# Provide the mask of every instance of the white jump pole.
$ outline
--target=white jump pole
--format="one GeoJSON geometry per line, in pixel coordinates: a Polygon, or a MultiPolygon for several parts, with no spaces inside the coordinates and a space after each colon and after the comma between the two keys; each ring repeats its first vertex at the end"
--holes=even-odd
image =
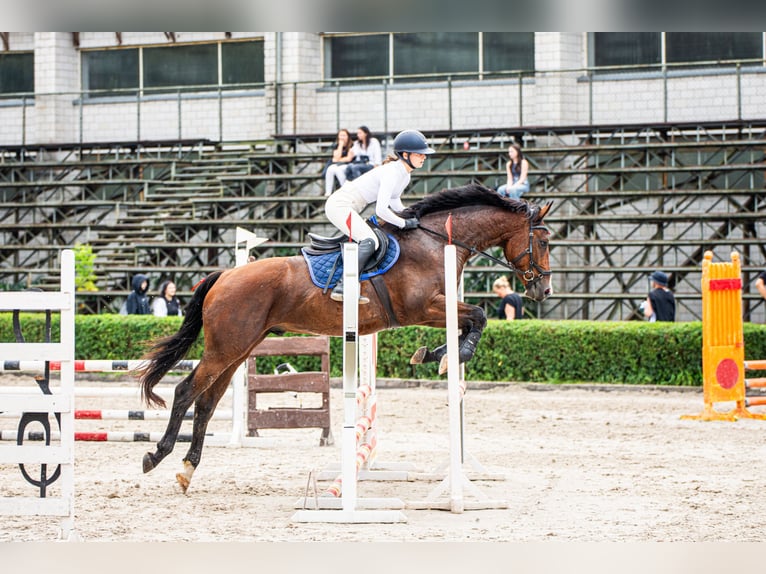
{"type": "Polygon", "coordinates": [[[450,511],[461,514],[464,510],[462,486],[462,450],[461,411],[460,374],[458,328],[457,297],[457,260],[456,247],[451,244],[444,247],[447,348],[448,372],[449,435],[450,453],[449,481],[450,485],[450,511]]]}
{"type": "Polygon", "coordinates": [[[339,510],[336,497],[318,497],[315,501],[317,507],[313,509],[306,509],[308,499],[303,500],[303,509],[296,512],[292,519],[297,522],[368,523],[387,523],[406,522],[406,516],[399,510],[391,510],[385,508],[403,508],[403,502],[397,499],[360,499],[357,494],[357,443],[356,436],[357,394],[359,367],[359,292],[358,245],[350,241],[343,246],[343,312],[342,325],[343,347],[343,398],[344,414],[341,441],[341,474],[342,486],[339,510]]]}
{"type": "Polygon", "coordinates": [[[446,476],[429,495],[425,501],[407,503],[407,508],[418,509],[445,509],[457,514],[470,510],[508,508],[508,502],[488,499],[468,478],[463,469],[464,458],[463,439],[463,398],[462,371],[459,360],[458,300],[457,254],[456,247],[450,243],[444,247],[446,335],[447,342],[448,391],[449,447],[448,471],[446,476]],[[466,500],[464,493],[467,489],[474,497],[470,500],[466,500]],[[447,500],[443,499],[444,491],[448,491],[447,500]]]}
{"type": "MultiPolygon", "coordinates": [[[[242,446],[245,442],[245,431],[248,414],[248,407],[247,392],[248,384],[246,362],[243,362],[235,372],[231,381],[233,394],[232,399],[232,428],[230,446],[242,446]]],[[[235,234],[235,266],[239,267],[248,263],[249,250],[267,241],[267,238],[260,238],[256,234],[237,226],[235,234]]]]}
{"type": "Polygon", "coordinates": [[[341,472],[343,485],[341,494],[342,508],[346,513],[356,511],[357,485],[355,457],[356,453],[356,392],[358,384],[358,311],[359,286],[358,245],[352,242],[344,244],[344,273],[343,330],[343,390],[344,418],[342,432],[342,459],[341,472]]]}

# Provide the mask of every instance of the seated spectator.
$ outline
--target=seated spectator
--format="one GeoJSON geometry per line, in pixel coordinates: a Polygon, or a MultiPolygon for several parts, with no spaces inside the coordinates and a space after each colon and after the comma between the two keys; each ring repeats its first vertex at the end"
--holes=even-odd
{"type": "Polygon", "coordinates": [[[154,298],[152,305],[152,309],[154,316],[162,317],[171,316],[179,316],[183,315],[180,301],[176,296],[176,284],[171,280],[166,280],[161,284],[158,296],[154,298]]]}
{"type": "Polygon", "coordinates": [[[339,176],[338,179],[341,185],[347,180],[350,181],[356,178],[382,163],[382,152],[380,143],[378,139],[372,136],[368,126],[360,126],[356,132],[357,138],[352,148],[354,156],[352,161],[345,169],[345,179],[343,182],[339,176]]]}
{"type": "Polygon", "coordinates": [[[331,195],[334,189],[335,179],[339,179],[341,186],[345,181],[345,170],[348,165],[354,158],[354,154],[351,149],[352,145],[352,139],[349,131],[345,129],[340,129],[337,135],[335,146],[332,153],[332,156],[325,167],[323,174],[325,181],[325,196],[331,195]]]}
{"type": "Polygon", "coordinates": [[[514,143],[508,149],[509,160],[506,164],[507,180],[507,184],[500,186],[497,190],[498,194],[505,197],[515,199],[520,199],[523,194],[529,191],[528,171],[529,167],[528,161],[524,158],[520,146],[514,143]]]}
{"type": "Polygon", "coordinates": [[[501,298],[501,302],[497,310],[497,315],[499,319],[515,320],[519,320],[523,318],[523,302],[520,295],[514,292],[507,278],[504,276],[497,279],[493,284],[493,291],[497,296],[501,298]]]}
{"type": "Polygon", "coordinates": [[[120,311],[121,314],[125,314],[150,315],[152,312],[147,294],[149,287],[148,277],[143,274],[137,274],[131,279],[132,291],[128,296],[126,301],[123,307],[120,311]]]}

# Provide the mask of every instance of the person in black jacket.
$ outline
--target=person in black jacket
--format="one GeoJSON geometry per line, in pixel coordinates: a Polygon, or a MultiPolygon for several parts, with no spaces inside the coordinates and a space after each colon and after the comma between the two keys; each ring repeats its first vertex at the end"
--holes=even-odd
{"type": "Polygon", "coordinates": [[[651,286],[652,288],[644,305],[644,315],[648,318],[650,322],[660,321],[675,322],[676,307],[674,295],[668,288],[668,275],[661,271],[656,271],[650,276],[651,286]]]}
{"type": "Polygon", "coordinates": [[[148,277],[143,274],[136,274],[132,280],[132,291],[127,298],[125,310],[127,314],[150,315],[152,311],[147,294],[149,287],[148,277]]]}

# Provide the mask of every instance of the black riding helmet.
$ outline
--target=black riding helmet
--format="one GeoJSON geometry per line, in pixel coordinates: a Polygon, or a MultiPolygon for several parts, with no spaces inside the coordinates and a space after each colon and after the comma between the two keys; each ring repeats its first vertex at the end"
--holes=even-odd
{"type": "Polygon", "coordinates": [[[414,167],[411,163],[409,157],[403,157],[402,153],[418,153],[427,155],[435,153],[435,150],[429,147],[425,136],[420,132],[416,130],[406,130],[399,133],[394,140],[394,152],[396,156],[403,160],[414,169],[414,167]]]}

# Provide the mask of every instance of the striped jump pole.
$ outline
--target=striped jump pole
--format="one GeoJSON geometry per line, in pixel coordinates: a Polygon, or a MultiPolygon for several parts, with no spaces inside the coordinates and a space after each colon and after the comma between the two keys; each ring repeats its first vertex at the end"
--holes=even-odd
{"type": "MultiPolygon", "coordinates": [[[[75,420],[112,420],[135,421],[161,420],[165,421],[170,419],[171,411],[167,410],[130,410],[110,409],[88,410],[75,410],[74,415],[75,420]]],[[[231,410],[226,410],[220,411],[216,410],[212,415],[211,420],[232,420],[232,414],[231,410]]],[[[5,411],[0,413],[0,418],[19,418],[22,413],[5,411]]],[[[184,414],[183,420],[193,420],[194,413],[193,409],[184,414]]]]}
{"type": "MultiPolygon", "coordinates": [[[[163,436],[164,432],[118,431],[75,431],[74,440],[80,442],[158,442],[163,436]]],[[[223,446],[228,445],[231,439],[230,433],[207,433],[204,443],[215,446],[223,446]]],[[[46,433],[41,431],[27,430],[22,435],[23,441],[41,442],[46,440],[46,433]]],[[[16,441],[18,432],[14,430],[1,430],[0,435],[0,440],[7,441],[16,441]]],[[[180,433],[175,441],[180,442],[192,442],[192,433],[180,433]]],[[[61,437],[60,431],[52,431],[47,437],[53,442],[59,441],[61,437]]]]}
{"type": "MultiPolygon", "coordinates": [[[[141,360],[74,360],[74,372],[110,373],[115,372],[133,372],[145,366],[145,362],[141,360]]],[[[44,370],[46,362],[35,360],[28,361],[10,360],[0,361],[0,372],[38,372],[44,370]]],[[[192,371],[198,364],[199,360],[181,360],[169,371],[192,371]]],[[[49,361],[49,370],[56,372],[61,371],[61,361],[49,361]]]]}
{"type": "MultiPolygon", "coordinates": [[[[357,430],[367,425],[361,436],[357,433],[357,449],[366,450],[365,443],[375,445],[369,454],[362,460],[357,472],[357,481],[411,481],[424,476],[413,463],[398,461],[381,461],[377,458],[378,452],[377,447],[378,432],[376,375],[377,363],[377,333],[359,336],[359,385],[357,391],[357,430]]],[[[333,480],[333,484],[326,491],[333,496],[340,496],[342,479],[338,475],[341,469],[339,465],[334,465],[317,473],[317,480],[333,480]]]]}
{"type": "Polygon", "coordinates": [[[706,251],[702,264],[702,353],[704,409],[698,415],[683,415],[681,419],[694,420],[721,420],[732,421],[742,418],[766,420],[766,415],[751,413],[747,407],[745,378],[744,343],[742,312],[742,287],[740,257],[737,251],[731,252],[731,261],[713,263],[713,251],[706,251]],[[715,404],[723,402],[735,402],[735,408],[727,412],[715,410],[715,404]]]}
{"type": "Polygon", "coordinates": [[[309,498],[304,499],[303,508],[295,513],[292,518],[296,522],[364,523],[385,523],[406,522],[406,516],[399,510],[390,510],[390,508],[404,508],[403,501],[396,499],[362,499],[357,496],[357,470],[368,459],[374,447],[373,443],[362,455],[357,447],[357,411],[359,332],[359,290],[358,245],[350,240],[343,247],[343,278],[344,292],[342,329],[343,343],[343,398],[344,412],[341,447],[341,489],[340,498],[329,496],[314,497],[314,509],[308,509],[309,498]]]}

